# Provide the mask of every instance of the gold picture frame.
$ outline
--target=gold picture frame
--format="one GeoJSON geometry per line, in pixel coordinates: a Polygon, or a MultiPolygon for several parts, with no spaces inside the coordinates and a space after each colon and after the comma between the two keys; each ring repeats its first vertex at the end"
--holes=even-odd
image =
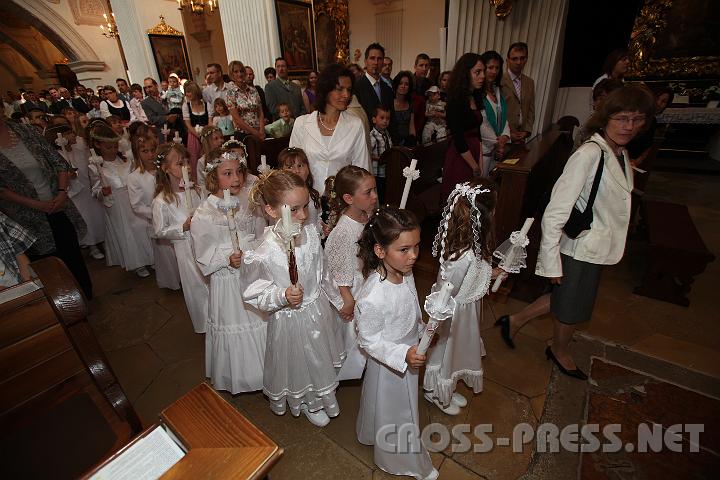
{"type": "Polygon", "coordinates": [[[165,21],[164,16],[160,15],[160,23],[147,31],[149,41],[160,79],[161,80],[166,80],[170,73],[175,73],[181,78],[192,80],[192,72],[187,47],[183,33],[169,25],[165,21]]]}
{"type": "Polygon", "coordinates": [[[717,39],[709,13],[718,7],[712,0],[646,0],[634,24],[629,47],[630,69],[627,76],[634,78],[664,78],[668,79],[717,77],[720,70],[720,41],[711,39],[717,39]]]}
{"type": "Polygon", "coordinates": [[[320,0],[314,2],[314,15],[318,69],[321,70],[331,63],[346,64],[349,59],[349,19],[348,0],[320,0]]]}

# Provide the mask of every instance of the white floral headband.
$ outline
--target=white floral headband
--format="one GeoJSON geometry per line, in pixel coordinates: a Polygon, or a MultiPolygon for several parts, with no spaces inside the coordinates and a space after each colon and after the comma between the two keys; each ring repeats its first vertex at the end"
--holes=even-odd
{"type": "Polygon", "coordinates": [[[206,164],[205,168],[205,172],[209,173],[222,163],[226,161],[232,161],[237,160],[243,165],[247,166],[247,157],[244,155],[240,155],[234,152],[230,151],[226,151],[219,157],[206,164]]]}
{"type": "Polygon", "coordinates": [[[439,260],[442,265],[444,258],[449,222],[453,211],[460,198],[465,197],[469,201],[471,212],[471,227],[473,232],[474,252],[481,252],[481,242],[480,238],[481,228],[481,214],[475,203],[476,196],[479,194],[489,193],[492,191],[483,185],[471,186],[469,182],[465,182],[457,185],[448,198],[448,202],[443,211],[442,218],[438,231],[433,243],[432,252],[432,256],[439,256],[439,260]]]}

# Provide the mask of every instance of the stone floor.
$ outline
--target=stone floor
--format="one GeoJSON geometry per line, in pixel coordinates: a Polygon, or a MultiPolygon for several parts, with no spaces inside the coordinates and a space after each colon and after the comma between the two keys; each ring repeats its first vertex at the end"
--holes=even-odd
{"type": "MultiPolygon", "coordinates": [[[[128,396],[145,423],[152,424],[161,410],[204,379],[204,337],[193,332],[181,293],[157,289],[153,278],[141,279],[116,267],[108,268],[100,261],[88,260],[95,285],[96,298],[91,302],[91,324],[128,396]]],[[[715,261],[696,281],[690,294],[691,306],[687,308],[635,295],[631,291],[640,282],[643,266],[642,244],[632,242],[621,264],[605,269],[592,322],[583,327],[583,336],[600,339],[720,380],[720,323],[712,303],[720,276],[720,261],[715,261]]],[[[508,436],[516,424],[526,422],[534,426],[541,421],[552,367],[542,353],[552,334],[551,318],[541,318],[526,326],[516,337],[517,350],[508,350],[492,325],[497,316],[521,309],[526,304],[511,298],[504,304],[486,301],[482,322],[486,351],[484,392],[473,397],[464,386],[460,388],[472,401],[457,417],[448,417],[420,399],[422,424],[437,422],[450,426],[460,423],[493,423],[493,436],[508,436]]],[[[377,469],[372,462],[372,449],[359,444],[355,437],[355,422],[361,387],[359,382],[343,382],[337,393],[343,413],[322,430],[314,427],[303,418],[277,417],[270,412],[261,394],[224,395],[227,399],[285,449],[285,454],[270,476],[277,479],[341,478],[349,479],[394,478],[377,469]]],[[[647,197],[687,204],[705,243],[716,255],[720,254],[720,177],[664,173],[654,175],[648,188],[647,197]]],[[[454,453],[448,450],[431,454],[444,479],[514,479],[525,473],[530,463],[531,450],[515,454],[510,447],[498,447],[487,453],[454,453]]],[[[434,279],[424,272],[415,272],[419,290],[425,292],[434,279]]]]}

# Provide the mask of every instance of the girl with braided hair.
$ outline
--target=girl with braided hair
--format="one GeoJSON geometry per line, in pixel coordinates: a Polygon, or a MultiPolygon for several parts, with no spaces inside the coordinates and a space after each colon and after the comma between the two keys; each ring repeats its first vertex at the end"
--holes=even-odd
{"type": "Polygon", "coordinates": [[[420,227],[411,212],[393,207],[383,207],[374,214],[365,226],[359,241],[359,256],[362,262],[362,273],[366,280],[356,297],[355,312],[359,346],[366,352],[368,357],[356,426],[358,442],[374,446],[374,460],[380,469],[391,474],[412,476],[418,479],[432,480],[438,478],[438,471],[433,467],[429,454],[421,442],[418,406],[418,370],[425,362],[426,357],[417,353],[419,338],[424,329],[412,269],[419,253],[420,227]],[[384,439],[383,444],[375,443],[379,437],[384,439]]]}
{"type": "Polygon", "coordinates": [[[442,322],[436,333],[437,343],[430,351],[423,383],[426,398],[447,415],[457,415],[468,402],[461,394],[455,392],[457,382],[462,379],[475,394],[482,391],[483,381],[482,357],[486,354],[480,334],[480,318],[482,311],[482,299],[487,294],[491,280],[499,274],[501,270],[492,268],[491,262],[494,239],[494,223],[493,218],[496,201],[496,187],[489,179],[478,178],[457,185],[449,197],[433,247],[433,255],[439,257],[440,268],[436,282],[430,292],[439,290],[444,281],[454,285],[451,294],[456,304],[452,318],[442,322]]]}

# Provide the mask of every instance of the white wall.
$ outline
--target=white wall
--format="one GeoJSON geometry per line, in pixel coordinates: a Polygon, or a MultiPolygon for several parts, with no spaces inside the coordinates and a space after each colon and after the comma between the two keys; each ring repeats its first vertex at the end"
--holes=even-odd
{"type": "MultiPolygon", "coordinates": [[[[402,26],[402,50],[399,56],[396,52],[389,53],[394,59],[393,73],[402,70],[412,70],[417,53],[426,53],[432,58],[440,57],[439,29],[444,26],[445,4],[444,0],[396,0],[388,2],[379,2],[371,0],[349,0],[350,59],[353,58],[355,50],[359,49],[363,54],[367,45],[377,40],[376,23],[375,17],[379,13],[401,10],[403,15],[402,26]]],[[[363,66],[363,56],[358,63],[363,66]]]]}

